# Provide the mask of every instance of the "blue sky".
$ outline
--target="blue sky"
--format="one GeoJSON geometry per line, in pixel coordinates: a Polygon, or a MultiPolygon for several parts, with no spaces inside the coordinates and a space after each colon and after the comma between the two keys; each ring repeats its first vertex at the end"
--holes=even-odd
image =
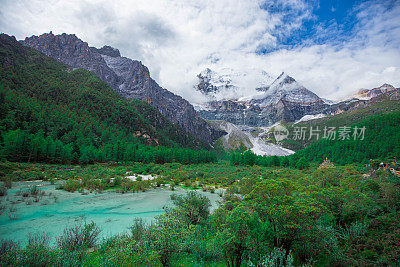
{"type": "MultiPolygon", "coordinates": [[[[217,71],[229,69],[235,73],[246,73],[249,78],[254,71],[265,70],[274,78],[284,71],[322,97],[339,100],[362,88],[373,88],[387,82],[400,88],[400,1],[396,0],[237,0],[130,0],[120,1],[94,0],[1,0],[0,31],[13,35],[19,39],[52,31],[56,34],[73,33],[93,46],[100,47],[107,44],[120,49],[122,55],[142,61],[150,69],[152,77],[164,87],[194,102],[202,101],[201,96],[192,89],[197,80],[196,75],[207,67],[217,71]]],[[[247,79],[242,91],[251,95],[253,85],[258,82],[247,79]]]]}
{"type": "Polygon", "coordinates": [[[362,1],[354,1],[350,0],[346,1],[331,0],[317,1],[307,1],[312,8],[312,15],[310,19],[304,23],[300,29],[287,38],[281,38],[282,45],[294,46],[308,40],[318,44],[337,41],[337,34],[338,32],[341,39],[352,34],[353,28],[356,22],[356,14],[353,9],[362,1]],[[322,35],[319,31],[320,28],[331,29],[332,32],[322,35]]]}
{"type": "MultiPolygon", "coordinates": [[[[333,43],[339,45],[351,38],[354,37],[358,21],[357,14],[362,4],[368,5],[368,1],[352,0],[326,0],[322,1],[310,0],[304,1],[305,8],[300,10],[274,3],[263,4],[262,7],[272,13],[280,14],[286,9],[286,14],[283,20],[284,23],[291,23],[294,17],[307,10],[311,13],[309,14],[300,27],[286,35],[280,36],[277,28],[278,44],[274,47],[265,47],[256,52],[263,53],[268,53],[272,51],[281,49],[282,47],[291,48],[298,46],[303,46],[319,44],[333,43]]],[[[369,1],[369,3],[379,3],[383,6],[385,10],[390,10],[396,5],[396,1],[390,0],[388,1],[369,1]]]]}

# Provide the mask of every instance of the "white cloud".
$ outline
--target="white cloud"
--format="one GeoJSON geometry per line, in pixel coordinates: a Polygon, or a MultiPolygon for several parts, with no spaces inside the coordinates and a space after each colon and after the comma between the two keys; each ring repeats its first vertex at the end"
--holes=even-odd
{"type": "MultiPolygon", "coordinates": [[[[387,11],[384,5],[378,2],[359,5],[356,10],[358,21],[356,31],[348,41],[339,45],[335,44],[314,45],[307,42],[307,46],[299,46],[289,49],[280,48],[279,40],[286,37],[303,26],[304,21],[314,19],[311,6],[300,0],[276,1],[248,0],[233,1],[227,0],[177,0],[173,1],[163,0],[107,1],[94,0],[78,1],[0,0],[2,5],[0,13],[0,31],[15,35],[20,39],[33,34],[37,35],[45,32],[64,33],[76,33],[78,37],[97,47],[107,44],[119,48],[124,56],[140,60],[150,69],[152,75],[162,86],[192,101],[198,101],[201,97],[192,88],[198,73],[206,67],[217,69],[227,67],[239,70],[255,68],[264,69],[273,75],[277,75],[282,71],[286,71],[309,88],[323,97],[338,98],[347,95],[361,87],[373,87],[385,82],[399,86],[400,68],[400,54],[399,43],[400,7],[395,3],[391,10],[387,11]],[[278,49],[271,53],[262,55],[256,53],[261,48],[278,49]],[[271,6],[280,12],[269,12],[271,6]]],[[[320,34],[328,34],[322,29],[320,34]]]]}

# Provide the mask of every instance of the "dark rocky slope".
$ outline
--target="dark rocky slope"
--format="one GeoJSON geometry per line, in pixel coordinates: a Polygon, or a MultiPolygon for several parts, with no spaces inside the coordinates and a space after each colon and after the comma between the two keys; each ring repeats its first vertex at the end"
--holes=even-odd
{"type": "Polygon", "coordinates": [[[129,59],[121,56],[118,50],[108,46],[99,49],[89,46],[75,35],[61,34],[63,35],[55,35],[51,33],[38,36],[33,36],[21,41],[24,45],[30,46],[59,61],[75,68],[83,68],[91,71],[104,81],[108,83],[116,92],[125,98],[131,98],[146,101],[156,108],[165,116],[173,122],[179,124],[186,131],[200,139],[210,144],[224,134],[222,131],[217,130],[200,117],[199,117],[191,104],[181,97],[176,95],[161,87],[151,78],[148,68],[139,61],[129,59]]]}
{"type": "MultiPolygon", "coordinates": [[[[201,116],[209,120],[223,120],[238,125],[244,125],[257,127],[270,126],[278,122],[294,122],[301,119],[304,115],[314,115],[319,114],[332,115],[354,109],[363,104],[366,100],[358,99],[352,99],[333,104],[325,101],[299,83],[293,78],[283,72],[271,85],[263,87],[257,88],[260,93],[254,98],[247,100],[228,99],[216,100],[210,100],[207,104],[202,106],[198,111],[201,116]]],[[[209,78],[205,84],[205,78],[199,75],[199,82],[197,89],[207,95],[214,93],[212,83],[209,78]],[[211,90],[204,91],[204,87],[211,90]]]]}

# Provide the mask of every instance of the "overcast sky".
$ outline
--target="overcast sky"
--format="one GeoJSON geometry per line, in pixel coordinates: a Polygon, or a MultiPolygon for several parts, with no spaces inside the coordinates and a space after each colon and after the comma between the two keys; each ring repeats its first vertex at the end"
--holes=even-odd
{"type": "Polygon", "coordinates": [[[118,48],[124,56],[139,60],[149,67],[152,77],[164,87],[192,101],[197,101],[198,95],[193,89],[197,74],[206,67],[216,70],[227,67],[239,71],[251,69],[261,69],[276,77],[283,70],[323,98],[340,99],[361,88],[374,88],[386,82],[400,88],[400,1],[308,0],[267,1],[255,0],[147,0],[115,1],[79,0],[75,1],[37,0],[0,0],[0,31],[15,36],[19,39],[52,31],[56,34],[73,33],[92,46],[100,47],[106,44],[118,48]]]}

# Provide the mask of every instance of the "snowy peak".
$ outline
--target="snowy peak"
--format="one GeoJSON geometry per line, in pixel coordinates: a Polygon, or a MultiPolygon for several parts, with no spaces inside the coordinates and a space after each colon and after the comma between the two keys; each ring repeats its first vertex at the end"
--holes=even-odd
{"type": "Polygon", "coordinates": [[[285,73],[283,71],[272,83],[272,84],[263,90],[263,94],[257,96],[252,102],[258,104],[263,107],[276,104],[282,100],[293,102],[304,103],[311,103],[322,100],[315,94],[307,89],[293,78],[285,73]]]}
{"type": "Polygon", "coordinates": [[[201,72],[198,76],[199,82],[196,89],[206,95],[214,94],[219,92],[224,89],[234,89],[235,86],[232,85],[232,77],[233,75],[226,74],[220,75],[214,71],[208,68],[205,69],[205,70],[201,72]]]}
{"type": "Polygon", "coordinates": [[[278,78],[277,77],[277,81],[279,81],[279,85],[282,86],[287,84],[291,84],[296,82],[297,81],[293,78],[289,76],[283,72],[282,72],[278,78]]]}
{"type": "Polygon", "coordinates": [[[262,88],[268,86],[273,80],[271,76],[265,71],[257,69],[250,69],[238,71],[230,68],[222,68],[217,71],[207,68],[198,74],[198,84],[194,87],[206,96],[211,100],[236,99],[243,97],[247,97],[256,93],[256,88],[262,88]]]}
{"type": "Polygon", "coordinates": [[[396,88],[393,86],[389,84],[386,83],[381,86],[377,88],[372,89],[372,90],[376,89],[374,90],[379,90],[383,93],[388,93],[386,92],[394,91],[396,88]]]}
{"type": "Polygon", "coordinates": [[[307,89],[293,78],[283,71],[275,80],[266,72],[262,70],[257,70],[253,69],[239,72],[229,68],[224,68],[217,72],[207,68],[198,75],[199,81],[197,85],[197,90],[201,92],[208,97],[210,101],[234,100],[247,101],[261,106],[265,106],[273,104],[277,104],[280,100],[285,100],[294,102],[307,103],[321,100],[318,96],[307,89]]]}
{"type": "Polygon", "coordinates": [[[270,90],[287,90],[287,91],[302,87],[303,89],[304,87],[298,83],[297,82],[295,79],[288,75],[283,72],[274,80],[274,81],[269,87],[270,90]]]}
{"type": "Polygon", "coordinates": [[[386,93],[396,90],[397,89],[393,86],[389,84],[386,83],[381,86],[376,88],[370,89],[361,89],[353,96],[358,99],[367,100],[386,93]]]}
{"type": "Polygon", "coordinates": [[[284,88],[285,85],[291,84],[296,82],[296,80],[283,72],[272,82],[272,84],[271,85],[264,87],[256,88],[257,91],[262,91],[266,92],[267,91],[271,88],[284,88]]]}
{"type": "Polygon", "coordinates": [[[287,91],[299,88],[305,88],[304,86],[297,82],[294,78],[283,72],[274,80],[275,81],[271,84],[270,88],[275,88],[278,90],[287,90],[287,91]]]}

